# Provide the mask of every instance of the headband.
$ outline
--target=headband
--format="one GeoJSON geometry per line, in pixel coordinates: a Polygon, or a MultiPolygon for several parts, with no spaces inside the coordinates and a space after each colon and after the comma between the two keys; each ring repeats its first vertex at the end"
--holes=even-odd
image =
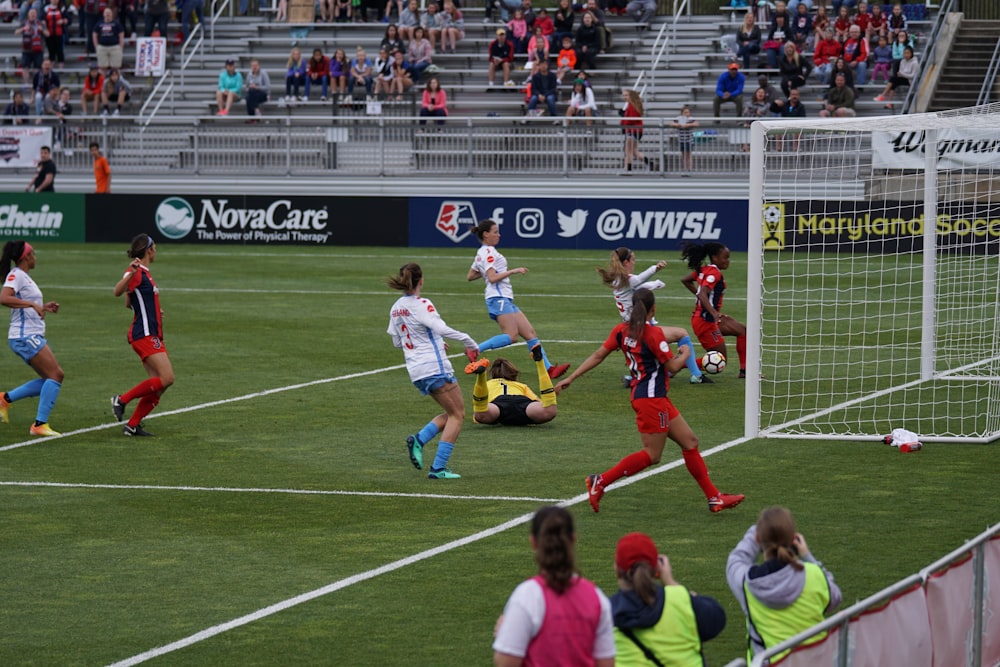
{"type": "Polygon", "coordinates": [[[22,261],[26,257],[28,253],[32,252],[33,249],[30,243],[25,242],[23,250],[18,259],[18,262],[22,261]]]}

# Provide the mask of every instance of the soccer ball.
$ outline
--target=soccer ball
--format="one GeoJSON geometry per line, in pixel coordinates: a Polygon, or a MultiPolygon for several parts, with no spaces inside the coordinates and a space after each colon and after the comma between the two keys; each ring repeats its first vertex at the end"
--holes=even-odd
{"type": "Polygon", "coordinates": [[[725,357],[721,352],[715,351],[709,351],[702,357],[702,370],[707,373],[712,374],[717,374],[723,371],[726,366],[726,361],[725,357]]]}

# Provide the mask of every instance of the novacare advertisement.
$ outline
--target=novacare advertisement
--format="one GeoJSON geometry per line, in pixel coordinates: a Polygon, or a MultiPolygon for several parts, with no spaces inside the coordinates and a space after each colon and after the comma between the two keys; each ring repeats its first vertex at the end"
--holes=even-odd
{"type": "Polygon", "coordinates": [[[0,198],[0,239],[22,239],[30,241],[77,242],[84,242],[84,195],[65,193],[1,193],[0,198]]]}
{"type": "Polygon", "coordinates": [[[627,246],[635,250],[677,250],[687,242],[721,241],[735,251],[746,251],[748,215],[746,200],[587,199],[461,198],[419,197],[410,199],[409,238],[410,246],[447,247],[458,244],[478,245],[471,228],[480,220],[490,218],[499,223],[505,247],[588,249],[609,249],[619,246],[627,246]]]}

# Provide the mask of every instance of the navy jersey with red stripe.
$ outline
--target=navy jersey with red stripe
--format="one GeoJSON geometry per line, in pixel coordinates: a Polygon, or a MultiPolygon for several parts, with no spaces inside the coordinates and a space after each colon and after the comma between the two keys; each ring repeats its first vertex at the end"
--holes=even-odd
{"type": "Polygon", "coordinates": [[[624,353],[628,367],[633,379],[632,388],[632,399],[662,397],[666,397],[669,387],[668,371],[662,366],[674,357],[660,327],[646,323],[641,339],[637,340],[628,335],[628,323],[621,323],[613,329],[603,344],[604,349],[611,351],[618,349],[624,353]]]}
{"type": "MultiPolygon", "coordinates": [[[[702,267],[701,271],[697,273],[698,295],[704,290],[710,302],[717,312],[721,313],[724,293],[726,288],[724,277],[715,264],[702,267]]],[[[715,322],[714,317],[702,307],[701,301],[696,299],[696,306],[693,315],[698,317],[707,322],[715,322]]]]}
{"type": "Polygon", "coordinates": [[[128,342],[151,336],[163,338],[162,320],[158,296],[158,289],[152,279],[149,270],[144,266],[140,266],[138,271],[134,273],[127,286],[127,293],[129,304],[134,314],[134,318],[128,334],[128,342]]]}

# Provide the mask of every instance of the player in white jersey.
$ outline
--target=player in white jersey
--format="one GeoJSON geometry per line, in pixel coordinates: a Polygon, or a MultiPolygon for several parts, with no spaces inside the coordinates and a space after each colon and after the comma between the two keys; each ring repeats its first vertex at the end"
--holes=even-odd
{"type": "MultiPolygon", "coordinates": [[[[597,272],[601,275],[604,284],[613,289],[613,293],[620,316],[624,322],[628,322],[631,313],[633,293],[636,289],[643,288],[654,290],[662,288],[665,284],[660,280],[650,280],[653,275],[665,267],[665,261],[660,261],[638,274],[634,274],[635,264],[635,253],[626,247],[620,247],[612,251],[608,268],[598,268],[597,272]]],[[[666,340],[691,349],[686,364],[691,374],[690,384],[713,383],[700,369],[692,342],[687,332],[683,328],[661,325],[666,340]]],[[[631,376],[627,376],[627,382],[631,383],[631,376]]]]}
{"type": "MultiPolygon", "coordinates": [[[[511,275],[527,273],[527,267],[508,268],[507,260],[495,247],[500,241],[499,225],[491,219],[479,221],[474,230],[482,244],[467,275],[469,281],[483,279],[485,283],[485,298],[489,316],[498,323],[503,332],[479,344],[480,351],[502,348],[511,345],[520,337],[525,339],[529,351],[540,343],[531,323],[515,304],[510,279],[511,275]]],[[[569,369],[569,364],[551,364],[542,348],[542,357],[550,378],[558,378],[569,369]]]]}
{"type": "Polygon", "coordinates": [[[9,405],[23,398],[39,396],[39,403],[34,424],[29,429],[30,434],[38,436],[59,436],[48,424],[49,415],[58,397],[64,374],[45,338],[45,313],[58,313],[59,305],[56,301],[44,302],[42,292],[28,274],[36,265],[35,253],[31,245],[24,240],[6,242],[0,260],[0,274],[5,276],[0,295],[0,304],[11,309],[11,321],[8,334],[10,348],[36,371],[40,377],[7,392],[0,393],[0,420],[9,423],[9,405]]]}
{"type": "Polygon", "coordinates": [[[470,362],[475,360],[480,349],[469,335],[448,327],[429,299],[419,296],[423,286],[422,268],[413,262],[400,267],[399,275],[388,277],[387,285],[405,293],[392,305],[387,333],[392,337],[394,346],[402,349],[410,379],[423,395],[430,395],[446,411],[435,417],[417,433],[406,438],[411,462],[417,469],[422,469],[422,451],[424,446],[440,432],[441,436],[435,458],[427,476],[431,479],[456,479],[461,476],[448,469],[447,463],[463,424],[465,413],[463,397],[455,377],[453,368],[446,354],[445,337],[462,342],[470,362]]]}

